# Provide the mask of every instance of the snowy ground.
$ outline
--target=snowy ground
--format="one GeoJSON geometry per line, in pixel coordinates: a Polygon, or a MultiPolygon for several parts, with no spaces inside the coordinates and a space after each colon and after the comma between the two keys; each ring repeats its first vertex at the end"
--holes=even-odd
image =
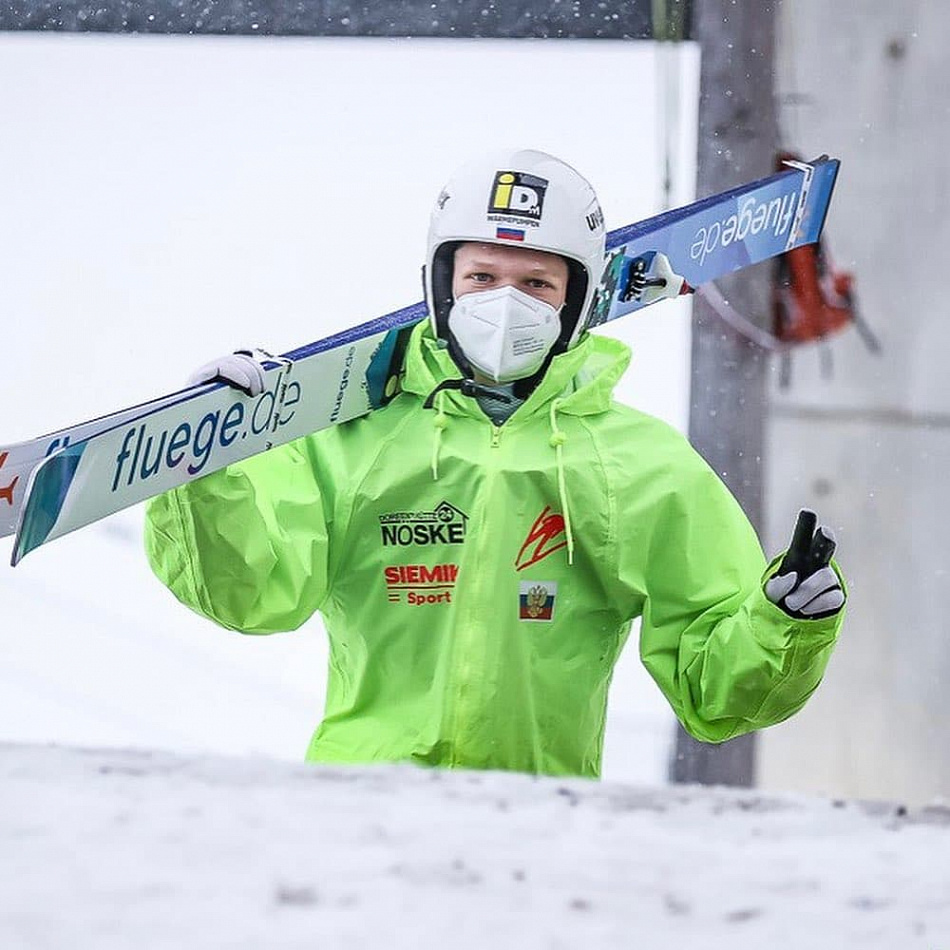
{"type": "Polygon", "coordinates": [[[487,773],[430,772],[411,768],[318,768],[257,759],[233,759],[0,744],[0,945],[4,948],[135,948],[472,947],[561,947],[862,948],[939,950],[950,946],[950,808],[914,809],[722,790],[654,788],[487,773]]]}

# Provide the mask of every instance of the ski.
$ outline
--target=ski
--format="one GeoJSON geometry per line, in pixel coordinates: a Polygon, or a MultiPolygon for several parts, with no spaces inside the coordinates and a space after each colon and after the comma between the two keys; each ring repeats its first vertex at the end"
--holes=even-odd
{"type": "Polygon", "coordinates": [[[25,497],[27,484],[31,473],[46,457],[71,444],[79,442],[140,416],[147,414],[176,401],[181,395],[180,391],[74,425],[33,439],[0,447],[0,539],[14,533],[18,515],[25,497]]]}
{"type": "MultiPolygon", "coordinates": [[[[253,399],[220,382],[196,386],[27,442],[0,447],[0,538],[17,529],[11,561],[14,565],[40,545],[191,480],[326,427],[357,418],[385,404],[396,394],[403,349],[412,326],[426,316],[425,304],[418,303],[273,358],[265,364],[265,390],[253,399]]],[[[683,284],[680,293],[820,238],[840,162],[824,156],[809,163],[795,163],[784,171],[608,233],[605,269],[591,324],[595,327],[641,309],[658,299],[648,291],[672,277],[683,284]]]]}

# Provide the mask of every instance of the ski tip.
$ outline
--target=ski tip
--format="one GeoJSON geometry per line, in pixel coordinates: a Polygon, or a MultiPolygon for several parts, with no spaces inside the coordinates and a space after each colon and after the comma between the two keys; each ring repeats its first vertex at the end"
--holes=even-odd
{"type": "Polygon", "coordinates": [[[24,520],[21,518],[14,540],[11,556],[10,565],[15,568],[28,554],[44,543],[46,534],[38,534],[28,528],[24,529],[24,520]]]}
{"type": "Polygon", "coordinates": [[[18,519],[11,561],[11,566],[15,567],[25,556],[57,535],[53,533],[67,500],[74,476],[87,442],[79,442],[52,454],[42,461],[30,474],[18,519]]]}
{"type": "Polygon", "coordinates": [[[24,550],[25,546],[21,544],[21,535],[16,535],[14,544],[12,550],[10,562],[10,567],[15,568],[31,549],[24,550]]]}

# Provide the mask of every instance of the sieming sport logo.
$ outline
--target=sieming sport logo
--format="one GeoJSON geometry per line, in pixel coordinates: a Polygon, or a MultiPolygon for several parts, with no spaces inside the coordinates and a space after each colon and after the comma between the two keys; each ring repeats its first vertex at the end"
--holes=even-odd
{"type": "Polygon", "coordinates": [[[431,511],[406,511],[383,514],[379,515],[382,546],[406,547],[411,546],[424,546],[442,544],[459,545],[464,543],[468,516],[449,502],[443,501],[431,511]]]}
{"type": "Polygon", "coordinates": [[[403,595],[407,604],[413,606],[444,604],[451,604],[459,572],[459,565],[448,563],[431,567],[419,564],[401,565],[392,565],[384,568],[388,603],[403,603],[403,595]]]}

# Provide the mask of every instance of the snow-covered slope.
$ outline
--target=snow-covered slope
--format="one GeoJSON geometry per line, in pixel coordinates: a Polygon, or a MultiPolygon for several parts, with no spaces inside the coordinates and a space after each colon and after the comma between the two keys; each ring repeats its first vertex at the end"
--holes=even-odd
{"type": "Polygon", "coordinates": [[[406,767],[325,768],[256,759],[190,758],[161,753],[0,744],[0,947],[21,948],[154,948],[475,947],[559,948],[653,947],[935,949],[950,946],[950,808],[914,809],[722,790],[651,788],[491,773],[435,772],[406,767]]]}

